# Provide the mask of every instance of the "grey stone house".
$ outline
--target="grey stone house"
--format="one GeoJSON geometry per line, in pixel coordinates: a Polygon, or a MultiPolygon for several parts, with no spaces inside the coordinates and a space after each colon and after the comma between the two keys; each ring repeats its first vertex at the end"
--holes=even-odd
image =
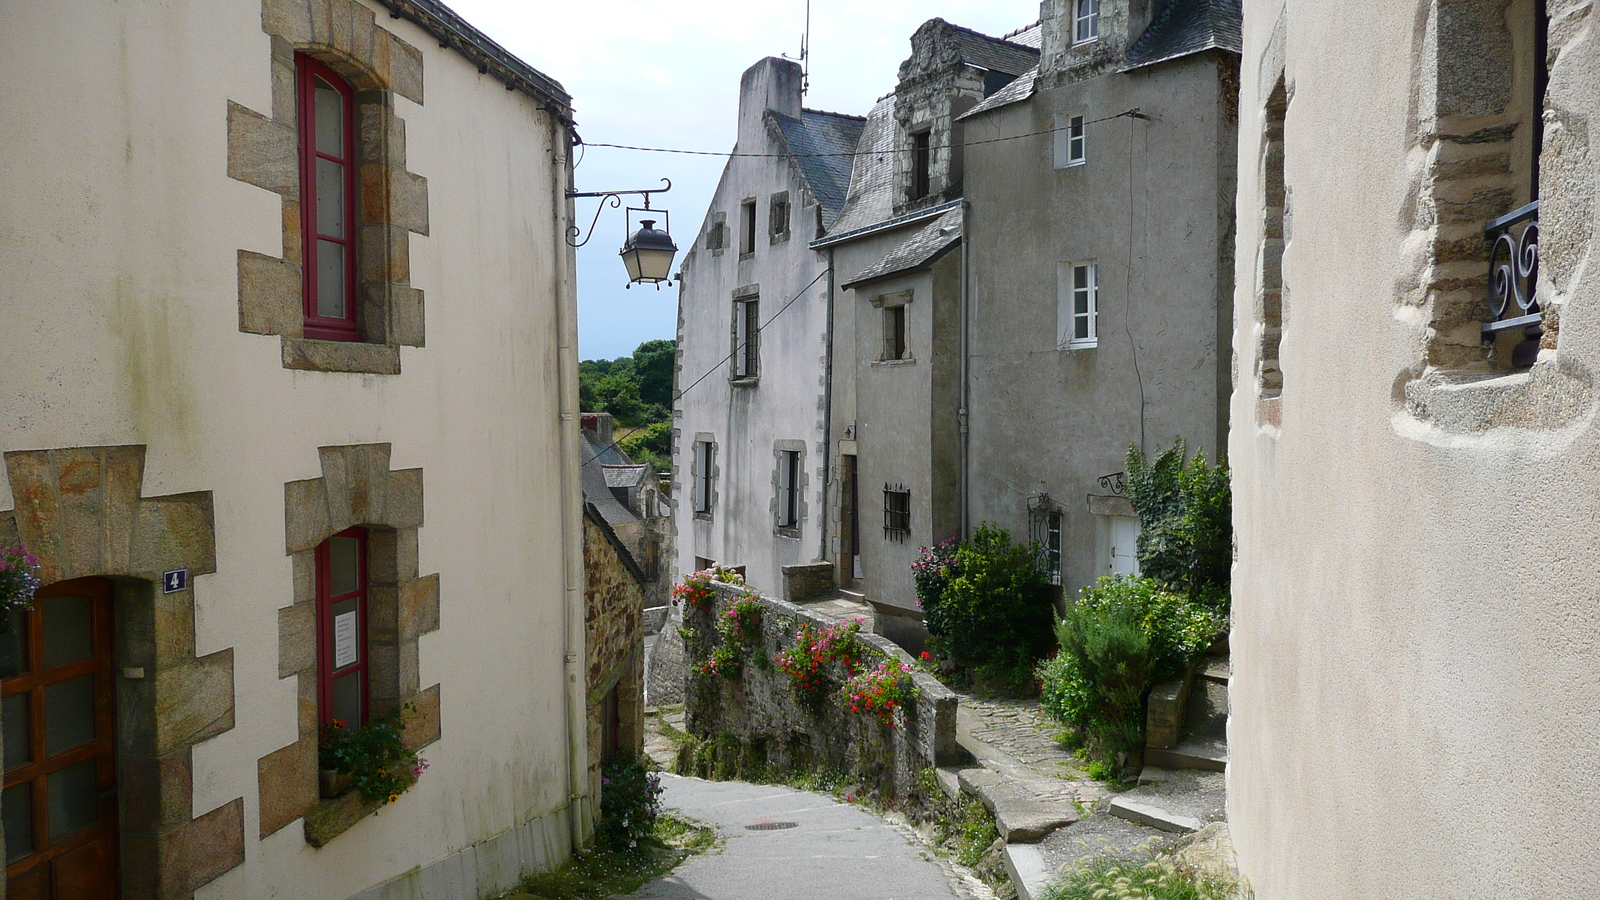
{"type": "Polygon", "coordinates": [[[807,246],[839,216],[849,179],[849,157],[861,132],[861,118],[801,108],[801,67],[784,59],[766,58],[746,71],[741,79],[737,155],[730,158],[696,240],[681,262],[672,488],[677,573],[693,572],[713,562],[744,567],[749,584],[774,596],[781,592],[782,567],[821,559],[825,551],[828,320],[831,285],[825,256],[807,246]]]}
{"type": "Polygon", "coordinates": [[[964,128],[968,302],[965,313],[969,423],[963,466],[968,527],[990,521],[1044,547],[1043,564],[1068,598],[1102,575],[1132,571],[1138,523],[1121,491],[1120,473],[1130,443],[1155,452],[1178,437],[1214,458],[1226,442],[1230,339],[1240,11],[1237,0],[1102,0],[1093,18],[1069,0],[1045,0],[1039,66],[957,119],[964,128]]]}

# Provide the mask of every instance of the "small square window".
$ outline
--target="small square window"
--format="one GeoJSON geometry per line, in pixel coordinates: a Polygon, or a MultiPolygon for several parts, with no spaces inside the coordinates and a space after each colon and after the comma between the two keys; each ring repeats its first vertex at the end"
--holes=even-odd
{"type": "Polygon", "coordinates": [[[894,484],[886,484],[884,488],[884,534],[887,539],[898,542],[904,541],[910,532],[910,491],[902,485],[894,484]]]}
{"type": "Polygon", "coordinates": [[[1096,40],[1099,35],[1100,9],[1100,0],[1075,0],[1074,33],[1074,43],[1079,44],[1096,40]]]}
{"type": "Polygon", "coordinates": [[[1098,275],[1096,262],[1060,264],[1058,276],[1058,349],[1082,349],[1097,346],[1098,275]]]}
{"type": "Polygon", "coordinates": [[[791,213],[789,195],[786,191],[772,195],[769,206],[769,229],[771,243],[775,244],[785,241],[789,238],[791,213]]]}

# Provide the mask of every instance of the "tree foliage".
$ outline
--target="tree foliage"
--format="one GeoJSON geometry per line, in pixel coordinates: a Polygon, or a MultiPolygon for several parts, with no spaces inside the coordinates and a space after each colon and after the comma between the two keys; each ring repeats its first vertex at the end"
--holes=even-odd
{"type": "Polygon", "coordinates": [[[620,426],[634,428],[670,420],[676,348],[673,340],[652,340],[641,343],[631,356],[607,360],[585,360],[579,363],[580,407],[586,412],[603,412],[611,414],[620,426]]]}
{"type": "Polygon", "coordinates": [[[1203,451],[1186,460],[1186,445],[1180,440],[1148,462],[1138,448],[1130,445],[1127,456],[1128,496],[1142,523],[1136,549],[1141,574],[1193,598],[1228,593],[1232,555],[1231,498],[1228,469],[1224,464],[1208,465],[1203,451]]]}

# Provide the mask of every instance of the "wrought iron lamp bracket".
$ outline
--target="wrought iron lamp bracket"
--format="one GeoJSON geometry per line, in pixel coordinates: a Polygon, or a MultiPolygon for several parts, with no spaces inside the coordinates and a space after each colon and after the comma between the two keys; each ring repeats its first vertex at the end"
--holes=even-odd
{"type": "MultiPolygon", "coordinates": [[[[567,227],[567,243],[574,248],[584,246],[593,236],[599,215],[608,204],[613,208],[621,208],[623,204],[622,195],[640,195],[644,197],[644,205],[641,209],[666,214],[666,210],[652,210],[650,206],[650,195],[670,191],[672,184],[669,178],[662,178],[666,188],[611,191],[581,192],[568,189],[565,196],[569,199],[588,198],[602,198],[591,221],[587,236],[577,240],[584,232],[576,223],[567,227]]],[[[630,211],[640,208],[628,207],[630,211]]]]}

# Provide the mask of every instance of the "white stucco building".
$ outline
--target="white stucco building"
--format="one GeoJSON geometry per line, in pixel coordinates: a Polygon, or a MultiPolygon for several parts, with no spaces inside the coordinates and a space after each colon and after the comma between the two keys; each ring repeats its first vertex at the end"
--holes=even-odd
{"type": "Polygon", "coordinates": [[[0,31],[0,359],[0,546],[22,541],[40,557],[46,589],[3,641],[4,829],[10,897],[66,899],[477,897],[562,860],[592,829],[594,798],[588,788],[573,263],[563,236],[568,219],[570,100],[559,84],[507,53],[435,0],[235,0],[203,4],[11,3],[0,31]],[[318,735],[336,719],[352,728],[391,715],[405,720],[404,738],[430,765],[392,804],[319,787],[318,735]]]}

